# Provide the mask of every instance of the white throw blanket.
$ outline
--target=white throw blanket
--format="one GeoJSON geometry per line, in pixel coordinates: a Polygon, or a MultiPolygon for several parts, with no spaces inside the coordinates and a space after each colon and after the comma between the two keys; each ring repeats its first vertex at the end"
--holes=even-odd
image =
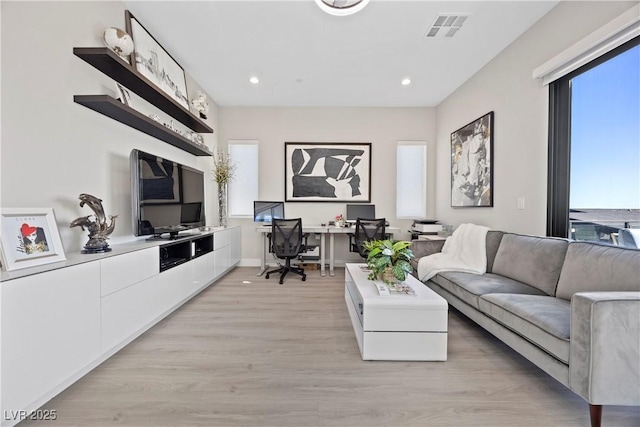
{"type": "Polygon", "coordinates": [[[478,274],[482,274],[486,272],[487,257],[486,254],[486,236],[489,229],[486,227],[473,224],[461,224],[446,241],[441,252],[427,256],[421,258],[418,263],[418,276],[423,282],[441,272],[448,271],[458,271],[478,274]]]}

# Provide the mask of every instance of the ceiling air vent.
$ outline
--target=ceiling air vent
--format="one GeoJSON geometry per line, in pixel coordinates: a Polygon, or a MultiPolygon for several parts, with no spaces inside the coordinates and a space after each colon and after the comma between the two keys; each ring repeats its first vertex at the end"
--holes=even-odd
{"type": "Polygon", "coordinates": [[[434,22],[427,33],[426,37],[432,38],[437,37],[453,37],[462,27],[469,15],[467,14],[438,14],[435,19],[434,22]]]}

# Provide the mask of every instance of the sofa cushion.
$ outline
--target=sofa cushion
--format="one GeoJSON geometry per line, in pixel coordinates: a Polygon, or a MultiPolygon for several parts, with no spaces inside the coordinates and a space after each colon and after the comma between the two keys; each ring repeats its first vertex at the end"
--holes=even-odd
{"type": "Polygon", "coordinates": [[[492,269],[493,273],[508,277],[539,289],[548,295],[554,296],[568,245],[568,241],[563,239],[528,236],[506,233],[501,240],[492,269]]]}
{"type": "Polygon", "coordinates": [[[602,291],[640,291],[640,251],[633,249],[601,245],[584,242],[572,242],[569,246],[558,284],[556,296],[570,301],[573,294],[577,292],[602,291]]]}
{"type": "Polygon", "coordinates": [[[486,240],[487,272],[491,274],[492,270],[494,261],[503,236],[505,233],[501,231],[489,230],[487,233],[486,240]]]}
{"type": "Polygon", "coordinates": [[[538,346],[564,363],[569,364],[570,332],[570,320],[571,314],[570,303],[565,300],[549,296],[505,294],[487,294],[479,298],[479,310],[538,346]]]}
{"type": "Polygon", "coordinates": [[[478,300],[481,295],[492,293],[504,293],[523,294],[544,295],[544,293],[537,289],[517,281],[504,277],[489,273],[479,275],[471,273],[457,272],[444,272],[435,276],[432,280],[445,289],[476,309],[478,309],[478,300]]]}

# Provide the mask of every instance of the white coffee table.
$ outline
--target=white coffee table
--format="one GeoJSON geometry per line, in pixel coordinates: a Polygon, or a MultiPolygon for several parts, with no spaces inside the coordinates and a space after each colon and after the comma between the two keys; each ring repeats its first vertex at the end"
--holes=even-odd
{"type": "Polygon", "coordinates": [[[447,326],[448,304],[444,299],[412,276],[408,277],[405,283],[415,290],[416,295],[396,294],[381,297],[376,287],[376,282],[367,279],[368,272],[362,270],[367,265],[347,263],[345,267],[345,300],[363,360],[443,361],[447,360],[447,326]]]}

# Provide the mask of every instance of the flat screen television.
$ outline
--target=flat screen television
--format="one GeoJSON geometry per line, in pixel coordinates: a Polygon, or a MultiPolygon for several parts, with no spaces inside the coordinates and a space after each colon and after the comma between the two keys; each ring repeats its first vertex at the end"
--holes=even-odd
{"type": "Polygon", "coordinates": [[[133,228],[135,236],[153,236],[153,238],[177,238],[179,232],[205,226],[204,197],[204,172],[197,170],[159,156],[133,149],[130,156],[132,193],[133,228]]]}
{"type": "Polygon", "coordinates": [[[262,225],[270,225],[273,218],[280,219],[285,218],[284,213],[284,202],[274,201],[254,201],[254,222],[264,223],[262,225]]]}

